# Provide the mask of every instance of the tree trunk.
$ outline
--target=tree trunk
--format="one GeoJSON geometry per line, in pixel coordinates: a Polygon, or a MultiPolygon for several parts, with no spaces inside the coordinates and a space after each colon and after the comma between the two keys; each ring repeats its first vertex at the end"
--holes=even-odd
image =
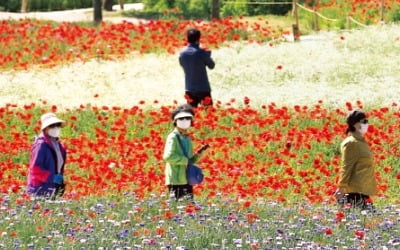
{"type": "Polygon", "coordinates": [[[112,11],[113,4],[113,0],[104,0],[104,9],[107,11],[112,11]]]}
{"type": "Polygon", "coordinates": [[[124,10],[124,0],[118,0],[120,7],[121,10],[124,10]]]}
{"type": "Polygon", "coordinates": [[[214,19],[220,19],[219,10],[219,0],[212,0],[211,13],[211,18],[214,19]]]}
{"type": "Polygon", "coordinates": [[[22,0],[21,5],[21,13],[26,13],[28,9],[29,0],[22,0]]]}
{"type": "Polygon", "coordinates": [[[102,21],[102,0],[93,0],[94,14],[94,21],[97,25],[98,24],[102,21]]]}

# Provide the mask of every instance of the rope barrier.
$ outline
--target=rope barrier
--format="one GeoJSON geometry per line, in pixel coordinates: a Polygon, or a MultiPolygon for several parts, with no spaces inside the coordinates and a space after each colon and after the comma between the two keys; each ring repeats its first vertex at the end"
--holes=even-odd
{"type": "MultiPolygon", "coordinates": [[[[223,2],[226,4],[238,4],[257,5],[274,5],[289,4],[293,4],[293,2],[240,2],[228,1],[223,2]]],[[[338,19],[334,19],[326,17],[319,13],[313,10],[307,8],[297,3],[297,6],[309,12],[313,13],[317,15],[323,19],[330,21],[338,21],[338,19]]]]}
{"type": "MultiPolygon", "coordinates": [[[[223,2],[226,4],[246,4],[250,5],[254,4],[263,5],[272,5],[289,4],[293,4],[293,2],[242,2],[228,1],[223,2]]],[[[315,14],[321,18],[329,21],[333,21],[334,22],[339,21],[339,19],[334,19],[324,16],[318,12],[314,10],[307,8],[302,5],[298,3],[295,4],[302,9],[311,13],[315,14]]],[[[346,17],[351,21],[363,27],[367,27],[368,26],[354,19],[350,16],[346,17]]]]}
{"type": "Polygon", "coordinates": [[[329,18],[324,16],[318,12],[314,10],[309,9],[297,3],[297,6],[303,9],[304,10],[309,11],[307,12],[313,13],[317,15],[323,19],[330,21],[331,21],[335,22],[339,20],[340,19],[335,19],[329,18]]]}
{"type": "Polygon", "coordinates": [[[354,19],[350,16],[346,17],[351,21],[363,27],[367,27],[368,26],[364,24],[359,22],[360,21],[358,21],[354,19]]]}

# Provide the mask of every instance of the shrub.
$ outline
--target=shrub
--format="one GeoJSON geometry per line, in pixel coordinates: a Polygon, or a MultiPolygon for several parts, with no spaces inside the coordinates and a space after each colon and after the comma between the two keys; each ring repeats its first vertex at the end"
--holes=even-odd
{"type": "MultiPolygon", "coordinates": [[[[169,9],[178,8],[182,16],[189,19],[192,18],[206,18],[210,17],[211,8],[211,4],[210,0],[193,0],[189,1],[185,0],[144,0],[145,11],[151,12],[156,11],[161,13],[169,9]]],[[[237,3],[225,3],[221,0],[220,1],[221,12],[222,16],[233,16],[244,15],[248,16],[272,14],[279,15],[285,15],[292,8],[291,4],[272,5],[254,4],[245,4],[251,2],[287,2],[287,0],[233,0],[237,3]]]]}
{"type": "Polygon", "coordinates": [[[243,1],[241,0],[236,0],[234,1],[238,3],[232,4],[226,4],[222,6],[221,11],[222,16],[244,16],[248,14],[247,6],[246,4],[242,4],[243,1]]]}
{"type": "MultiPolygon", "coordinates": [[[[278,15],[284,15],[293,8],[291,4],[282,4],[266,5],[262,4],[258,5],[256,4],[252,4],[248,6],[248,13],[250,16],[259,15],[265,15],[269,14],[278,15]]],[[[258,0],[250,0],[247,2],[277,2],[275,3],[282,2],[289,2],[286,0],[258,0]]]]}
{"type": "Polygon", "coordinates": [[[386,19],[385,17],[386,21],[393,22],[399,22],[400,20],[400,8],[398,5],[397,8],[393,8],[392,11],[388,12],[386,19]]]}
{"type": "MultiPolygon", "coordinates": [[[[64,10],[82,8],[89,8],[93,6],[93,0],[29,0],[29,11],[47,11],[64,10]]],[[[19,12],[21,8],[21,0],[0,0],[0,10],[14,12],[19,12]]],[[[138,2],[138,0],[125,0],[125,3],[131,3],[138,2]]],[[[117,4],[117,0],[114,0],[114,4],[117,4]]]]}
{"type": "Polygon", "coordinates": [[[19,11],[21,7],[21,1],[19,0],[0,0],[0,9],[3,9],[5,11],[19,11]]]}
{"type": "Polygon", "coordinates": [[[169,13],[173,9],[177,10],[174,12],[187,19],[194,19],[199,18],[208,19],[210,16],[210,0],[193,0],[189,1],[185,0],[144,0],[144,12],[149,14],[150,16],[154,16],[154,12],[163,13],[169,13]]]}

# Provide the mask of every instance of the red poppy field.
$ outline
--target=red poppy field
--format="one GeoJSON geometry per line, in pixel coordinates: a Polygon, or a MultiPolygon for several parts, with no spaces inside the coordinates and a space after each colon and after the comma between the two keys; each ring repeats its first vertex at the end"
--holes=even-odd
{"type": "Polygon", "coordinates": [[[339,143],[344,137],[344,118],[349,109],[362,107],[362,103],[345,103],[342,109],[326,109],[323,102],[308,106],[285,107],[271,103],[261,107],[251,107],[251,98],[218,104],[206,110],[200,107],[196,111],[195,124],[192,132],[195,148],[206,142],[211,146],[199,163],[206,175],[203,184],[195,186],[195,204],[176,203],[168,198],[164,181],[162,157],[164,139],[173,128],[169,119],[169,112],[176,104],[165,106],[153,103],[151,108],[144,103],[128,108],[105,106],[83,106],[79,109],[60,111],[54,106],[32,104],[23,106],[7,105],[1,107],[0,166],[0,204],[0,245],[4,247],[120,247],[140,249],[197,249],[205,247],[220,247],[258,249],[267,247],[278,248],[284,246],[310,248],[321,247],[334,248],[346,246],[382,246],[395,247],[399,245],[399,191],[400,173],[398,167],[399,124],[400,114],[398,105],[367,110],[371,126],[366,137],[374,154],[380,194],[373,200],[379,212],[370,214],[347,208],[339,211],[331,196],[335,189],[340,166],[339,143]],[[40,128],[38,122],[41,114],[48,111],[56,112],[68,122],[62,131],[62,141],[67,146],[68,156],[66,171],[67,190],[62,200],[51,202],[24,195],[30,144],[40,128]]]}
{"type": "MultiPolygon", "coordinates": [[[[295,201],[306,200],[312,203],[321,203],[328,199],[335,189],[340,165],[339,143],[344,137],[346,112],[351,108],[362,108],[362,103],[344,105],[343,109],[332,110],[325,108],[322,102],[314,105],[289,107],[268,104],[259,108],[254,108],[249,105],[250,99],[240,100],[232,99],[232,103],[220,104],[206,110],[198,108],[193,133],[194,144],[198,146],[208,142],[212,147],[204,156],[200,163],[206,174],[205,183],[195,188],[196,195],[210,197],[222,194],[238,198],[247,198],[252,199],[260,197],[280,201],[295,201]],[[234,102],[243,102],[241,108],[233,107],[234,102]]],[[[145,104],[139,104],[130,108],[112,107],[82,107],[76,110],[67,110],[59,115],[69,123],[64,129],[62,139],[68,150],[68,164],[66,170],[68,186],[66,198],[77,198],[90,195],[102,195],[130,192],[142,197],[165,192],[162,160],[163,144],[166,136],[173,128],[169,119],[169,113],[174,106],[160,106],[156,104],[154,108],[146,108],[145,104]]],[[[0,108],[1,122],[1,193],[21,192],[25,186],[30,145],[34,137],[39,131],[39,116],[44,111],[57,111],[57,107],[45,108],[32,104],[20,108],[9,104],[0,108]]],[[[396,103],[392,106],[368,110],[371,124],[367,137],[373,151],[377,169],[376,174],[379,183],[380,197],[384,200],[399,201],[397,194],[400,178],[400,173],[397,167],[399,136],[399,109],[396,103]]]]}
{"type": "Polygon", "coordinates": [[[262,19],[252,24],[246,21],[238,19],[226,18],[215,22],[168,20],[153,20],[136,24],[125,22],[116,24],[102,23],[99,28],[87,27],[71,23],[59,23],[26,19],[17,21],[0,21],[0,28],[2,36],[0,36],[0,70],[15,69],[26,69],[33,65],[40,65],[50,67],[58,64],[77,61],[86,61],[92,59],[120,59],[132,52],[143,53],[174,53],[185,44],[185,31],[191,27],[201,27],[203,35],[202,41],[210,48],[217,48],[229,41],[245,40],[260,43],[281,38],[282,31],[273,29],[262,19]]]}
{"type": "MultiPolygon", "coordinates": [[[[399,155],[400,103],[394,102],[389,105],[376,105],[355,100],[335,105],[322,101],[305,105],[285,105],[269,102],[259,105],[250,97],[222,102],[215,99],[213,107],[197,109],[191,135],[195,149],[208,142],[210,146],[199,163],[205,174],[204,182],[194,187],[195,203],[177,202],[169,198],[164,182],[164,165],[162,157],[166,135],[174,129],[170,119],[170,111],[179,104],[175,101],[168,104],[157,101],[139,101],[133,106],[122,106],[85,104],[78,107],[58,107],[46,101],[28,102],[24,104],[0,103],[0,248],[11,249],[224,249],[280,249],[284,247],[302,249],[356,249],[380,247],[395,249],[400,245],[400,201],[398,193],[400,184],[399,155]],[[379,192],[373,199],[377,212],[360,211],[347,207],[339,209],[332,197],[341,165],[339,146],[345,135],[345,118],[348,111],[357,108],[366,111],[370,125],[366,137],[374,156],[379,192]],[[65,173],[67,188],[63,198],[53,201],[28,196],[25,192],[30,148],[34,138],[40,131],[40,115],[46,112],[54,112],[67,123],[62,130],[61,140],[68,152],[65,173]]],[[[229,41],[272,43],[280,39],[283,31],[275,31],[264,22],[251,24],[230,19],[212,23],[173,21],[155,21],[137,26],[133,24],[104,24],[99,28],[84,27],[69,23],[60,24],[32,20],[0,21],[0,70],[10,72],[28,69],[32,70],[96,58],[121,60],[130,53],[173,53],[184,44],[183,30],[190,26],[197,26],[205,30],[204,42],[211,48],[229,46],[229,41]]],[[[280,64],[276,71],[283,71],[280,64]]]]}

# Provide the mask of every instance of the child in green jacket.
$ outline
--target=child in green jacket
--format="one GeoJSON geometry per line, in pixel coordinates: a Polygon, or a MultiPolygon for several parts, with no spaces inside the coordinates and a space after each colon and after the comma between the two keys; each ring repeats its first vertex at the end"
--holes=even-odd
{"type": "Polygon", "coordinates": [[[187,197],[189,199],[193,199],[193,186],[188,184],[186,173],[187,165],[197,162],[200,152],[194,154],[193,149],[192,142],[188,135],[188,131],[192,124],[194,116],[194,110],[189,104],[185,104],[179,106],[171,112],[171,116],[175,129],[167,136],[163,157],[166,162],[165,171],[165,182],[171,195],[175,197],[177,200],[183,197],[187,197]]]}

